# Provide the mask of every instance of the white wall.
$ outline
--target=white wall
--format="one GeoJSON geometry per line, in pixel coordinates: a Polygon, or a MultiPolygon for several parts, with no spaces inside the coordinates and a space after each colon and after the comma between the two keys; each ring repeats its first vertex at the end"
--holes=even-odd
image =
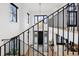
{"type": "MultiPolygon", "coordinates": [[[[19,19],[17,23],[11,22],[10,19],[10,4],[8,3],[0,3],[0,45],[2,42],[1,40],[4,39],[8,39],[12,37],[17,35],[19,32],[19,19]]],[[[18,10],[18,12],[19,12],[19,11],[18,10]]]]}
{"type": "Polygon", "coordinates": [[[19,20],[20,24],[19,23],[20,26],[19,27],[20,33],[27,29],[29,27],[28,22],[27,18],[28,19],[27,13],[27,9],[26,11],[25,8],[23,4],[24,3],[16,3],[16,5],[19,5],[19,18],[20,22],[19,20]]]}

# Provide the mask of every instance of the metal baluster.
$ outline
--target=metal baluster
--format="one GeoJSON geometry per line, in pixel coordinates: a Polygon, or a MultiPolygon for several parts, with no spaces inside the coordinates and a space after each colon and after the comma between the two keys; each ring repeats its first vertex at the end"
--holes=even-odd
{"type": "Polygon", "coordinates": [[[28,57],[29,55],[29,29],[28,31],[28,57]]]}
{"type": "Polygon", "coordinates": [[[24,44],[25,36],[23,31],[23,55],[24,57],[25,47],[24,49],[24,44]]]}
{"type": "Polygon", "coordinates": [[[6,56],[6,44],[4,44],[4,56],[6,56]]]}
{"type": "Polygon", "coordinates": [[[13,54],[15,57],[15,37],[13,40],[13,54]]]}
{"type": "MultiPolygon", "coordinates": [[[[73,42],[72,46],[73,44],[73,48],[74,50],[74,32],[75,30],[73,26],[73,42]]],[[[74,55],[74,51],[73,50],[73,55],[74,55]]]]}
{"type": "MultiPolygon", "coordinates": [[[[74,26],[73,29],[73,40],[72,47],[74,50],[74,26]]],[[[74,25],[74,13],[72,14],[73,16],[73,27],[74,25]]],[[[73,50],[73,54],[74,56],[74,52],[73,50]]]]}
{"type": "Polygon", "coordinates": [[[48,19],[48,24],[47,28],[48,32],[47,33],[47,56],[49,56],[49,17],[48,19]]]}
{"type": "Polygon", "coordinates": [[[78,27],[78,56],[79,54],[79,25],[78,27]]]}
{"type": "Polygon", "coordinates": [[[54,48],[54,15],[52,15],[52,46],[51,44],[52,48],[51,46],[52,50],[52,57],[54,53],[53,53],[54,51],[53,46],[54,48]]]}
{"type": "Polygon", "coordinates": [[[20,55],[20,36],[18,37],[19,41],[19,57],[20,55]]]}
{"type": "Polygon", "coordinates": [[[1,55],[1,46],[0,48],[0,57],[1,55]]]}
{"type": "MultiPolygon", "coordinates": [[[[63,44],[64,42],[64,6],[63,8],[63,44]]],[[[64,57],[64,44],[63,46],[63,52],[62,53],[64,57]]]]}
{"type": "Polygon", "coordinates": [[[67,29],[67,36],[68,40],[67,45],[67,55],[69,55],[69,47],[70,49],[69,45],[70,47],[69,40],[69,26],[67,29]]]}
{"type": "MultiPolygon", "coordinates": [[[[43,37],[43,41],[42,52],[44,55],[44,20],[42,22],[43,24],[42,25],[43,37]]],[[[44,15],[43,18],[44,19],[44,15]]]]}
{"type": "Polygon", "coordinates": [[[9,56],[10,54],[10,40],[9,42],[9,56]]]}
{"type": "MultiPolygon", "coordinates": [[[[78,10],[76,13],[76,24],[78,21],[77,20],[77,16],[78,10]]],[[[77,26],[78,26],[78,25],[77,24],[77,26]]],[[[74,31],[75,31],[75,30],[74,29],[74,31]]],[[[78,30],[77,29],[77,31],[78,31],[78,30]]]]}
{"type": "Polygon", "coordinates": [[[79,23],[78,25],[79,21],[79,16],[78,18],[79,14],[79,4],[77,4],[78,8],[78,10],[76,14],[77,21],[77,25],[78,37],[78,56],[79,54],[79,23]]]}
{"type": "MultiPolygon", "coordinates": [[[[35,36],[34,33],[35,35],[34,26],[33,28],[33,48],[34,48],[35,40],[35,36]]],[[[36,20],[35,17],[34,15],[34,17],[34,25],[36,20]]],[[[33,50],[33,56],[34,54],[34,49],[33,50]]]]}
{"type": "MultiPolygon", "coordinates": [[[[68,26],[67,27],[67,40],[68,38],[67,47],[67,55],[69,55],[69,47],[70,49],[69,45],[70,47],[69,40],[69,30],[70,30],[68,26]]],[[[68,11],[68,17],[69,19],[68,18],[67,21],[71,21],[69,20],[70,19],[70,14],[68,11]]],[[[67,8],[69,8],[69,3],[68,6],[67,8]]]]}
{"type": "MultiPolygon", "coordinates": [[[[18,40],[16,36],[16,51],[17,53],[18,48],[17,50],[17,40],[18,40]]],[[[16,55],[17,55],[18,54],[16,54],[16,55]]]]}
{"type": "MultiPolygon", "coordinates": [[[[59,10],[56,12],[58,12],[57,17],[57,29],[58,29],[57,33],[59,36],[59,10]]],[[[59,54],[59,46],[57,44],[57,57],[59,54]]]]}
{"type": "MultiPolygon", "coordinates": [[[[67,55],[69,55],[69,47],[70,49],[69,45],[70,47],[69,40],[69,27],[67,27],[67,36],[68,40],[67,45],[67,55]]],[[[70,13],[68,13],[68,19],[69,17],[70,19],[70,13]]],[[[69,19],[66,21],[68,21],[69,20],[70,21],[69,19]]]]}
{"type": "Polygon", "coordinates": [[[79,54],[79,23],[78,25],[79,20],[78,22],[79,16],[78,18],[79,12],[79,4],[76,6],[78,6],[78,10],[76,14],[77,23],[77,27],[78,35],[78,56],[79,54]]]}
{"type": "MultiPolygon", "coordinates": [[[[33,29],[33,49],[34,47],[34,42],[35,44],[34,40],[35,36],[34,35],[34,26],[33,29]]],[[[33,50],[33,57],[34,55],[34,48],[33,50]]]]}
{"type": "MultiPolygon", "coordinates": [[[[37,25],[37,34],[39,32],[39,22],[37,25]]],[[[37,49],[39,52],[39,46],[37,42],[37,49]]],[[[37,51],[37,56],[39,56],[39,53],[37,51]]],[[[37,18],[37,23],[39,20],[38,19],[38,15],[37,18]]],[[[37,36],[38,36],[39,35],[37,35],[37,36]]]]}

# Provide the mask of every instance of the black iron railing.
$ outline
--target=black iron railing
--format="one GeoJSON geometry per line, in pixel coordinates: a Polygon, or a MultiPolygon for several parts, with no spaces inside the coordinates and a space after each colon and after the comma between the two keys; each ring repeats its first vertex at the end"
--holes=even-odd
{"type": "Polygon", "coordinates": [[[78,11],[74,10],[72,12],[70,16],[70,13],[68,11],[69,8],[72,8],[69,6],[72,6],[76,8],[77,8],[77,6],[73,6],[74,3],[70,3],[72,4],[67,4],[51,14],[42,20],[37,22],[37,23],[32,26],[23,32],[16,36],[12,38],[7,42],[4,44],[0,46],[0,55],[3,56],[1,55],[8,56],[6,55],[11,56],[37,56],[35,55],[40,56],[48,56],[59,55],[57,56],[64,55],[62,56],[67,55],[79,55],[79,42],[78,37],[76,38],[75,36],[78,36],[78,31],[76,30],[77,26],[74,26],[74,22],[74,18],[76,18],[75,20],[77,20],[77,12],[78,11]],[[43,39],[43,43],[42,45],[38,44],[38,37],[39,33],[37,32],[42,31],[43,33],[43,37],[42,35],[43,39]],[[73,50],[72,52],[71,49],[68,47],[71,46],[70,43],[71,42],[73,42],[72,46],[73,50]],[[64,42],[62,43],[56,44],[56,42],[60,42],[58,41],[64,42]],[[45,25],[44,22],[47,18],[47,22],[45,25]],[[72,24],[69,22],[67,21],[72,21],[73,19],[73,23],[72,24]],[[74,50],[75,48],[77,51],[76,53],[74,50]],[[40,25],[42,29],[41,31],[40,29],[40,25]],[[68,42],[65,42],[65,40],[66,38],[67,39],[66,41],[68,42]],[[72,28],[73,28],[73,30],[69,30],[72,28]],[[69,24],[71,25],[73,26],[69,26],[69,24]],[[78,43],[76,42],[74,41],[78,41],[78,43]],[[41,26],[40,24],[41,22],[41,26]],[[36,33],[38,34],[35,34],[36,33]]]}

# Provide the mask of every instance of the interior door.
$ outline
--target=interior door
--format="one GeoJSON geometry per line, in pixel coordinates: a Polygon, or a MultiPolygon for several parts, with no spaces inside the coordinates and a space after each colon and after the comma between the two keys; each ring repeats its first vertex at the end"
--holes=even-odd
{"type": "Polygon", "coordinates": [[[38,31],[38,45],[43,45],[43,31],[38,31]]]}

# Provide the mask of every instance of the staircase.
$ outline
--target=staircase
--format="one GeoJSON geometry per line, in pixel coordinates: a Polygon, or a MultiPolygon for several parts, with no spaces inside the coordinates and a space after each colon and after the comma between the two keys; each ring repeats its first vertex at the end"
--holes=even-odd
{"type": "MultiPolygon", "coordinates": [[[[79,44],[78,37],[79,33],[78,35],[79,32],[75,29],[77,29],[77,27],[75,23],[74,25],[75,19],[72,24],[68,22],[70,22],[70,17],[72,13],[72,17],[71,18],[77,19],[77,11],[75,10],[68,11],[68,10],[70,7],[73,8],[77,8],[77,6],[74,6],[74,3],[70,3],[72,4],[67,4],[51,14],[42,20],[38,22],[23,32],[14,37],[10,38],[10,40],[2,45],[0,47],[0,56],[65,56],[70,55],[72,56],[79,55],[79,44]],[[36,42],[34,41],[37,40],[38,40],[38,37],[37,38],[36,40],[35,36],[35,30],[37,31],[41,31],[39,30],[40,28],[40,22],[41,24],[42,30],[43,32],[43,45],[40,45],[36,42]],[[71,45],[73,49],[76,50],[78,51],[72,51],[68,48],[71,48],[71,45]],[[47,42],[45,38],[45,33],[47,33],[46,38],[47,38],[47,42]],[[44,24],[44,23],[47,18],[47,24],[44,24]],[[45,44],[44,42],[45,40],[46,42],[45,44]],[[69,29],[71,28],[74,30],[69,29]],[[74,44],[69,43],[71,42],[74,44]],[[78,40],[77,41],[77,42],[74,41],[78,40]],[[51,22],[51,27],[50,25],[51,22]],[[74,47],[77,46],[76,48],[74,47]],[[77,35],[77,39],[76,37],[77,35]],[[76,16],[73,16],[74,15],[76,16]],[[78,34],[75,34],[76,33],[78,34]]],[[[37,35],[37,36],[39,35],[38,34],[36,31],[37,35]]]]}

